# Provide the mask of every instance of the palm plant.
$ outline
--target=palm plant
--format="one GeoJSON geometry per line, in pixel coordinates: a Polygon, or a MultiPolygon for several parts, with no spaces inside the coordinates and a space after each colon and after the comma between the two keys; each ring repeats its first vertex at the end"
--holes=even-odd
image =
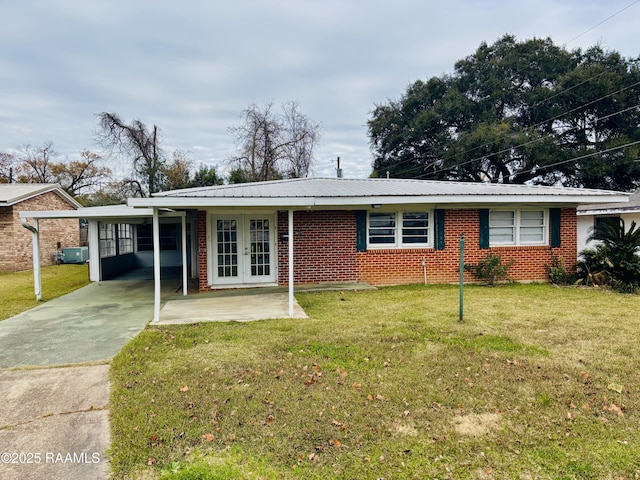
{"type": "Polygon", "coordinates": [[[634,220],[627,231],[624,219],[620,218],[614,221],[598,222],[587,241],[595,240],[601,242],[592,250],[586,250],[581,253],[582,260],[578,268],[589,279],[598,274],[608,282],[615,290],[623,292],[637,292],[640,288],[640,236],[640,228],[634,220]]]}

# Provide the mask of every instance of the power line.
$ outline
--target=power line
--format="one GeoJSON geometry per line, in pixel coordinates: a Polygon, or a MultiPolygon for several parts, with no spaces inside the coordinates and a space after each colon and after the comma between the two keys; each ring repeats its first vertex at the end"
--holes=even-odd
{"type": "MultiPolygon", "coordinates": [[[[594,100],[546,119],[538,123],[526,128],[533,129],[559,118],[569,113],[579,110],[609,97],[615,95],[640,84],[640,81],[625,87],[594,100]]],[[[566,89],[562,90],[527,108],[532,109],[543,103],[566,93],[593,80],[610,71],[608,68],[606,70],[566,89]]],[[[506,135],[487,144],[475,147],[445,158],[440,159],[445,161],[455,157],[460,157],[470,153],[481,148],[501,141],[507,139],[510,135],[506,135]]],[[[486,156],[471,159],[456,166],[462,166],[487,157],[486,156]]],[[[394,164],[399,167],[404,163],[410,163],[416,159],[408,159],[394,164]]],[[[422,169],[424,166],[418,166],[406,171],[422,169]]],[[[450,169],[441,169],[432,173],[436,174],[450,169]]],[[[517,148],[529,144],[529,142],[510,148],[517,148]]],[[[503,150],[492,154],[488,156],[496,155],[507,150],[503,150]]],[[[614,115],[635,108],[632,107],[623,111],[611,115],[614,115]]],[[[610,115],[600,119],[609,118],[610,115]]],[[[425,173],[420,176],[425,176],[425,173]]]]}
{"type": "MultiPolygon", "coordinates": [[[[423,173],[416,178],[422,178],[428,175],[432,175],[470,164],[479,160],[487,159],[497,155],[554,137],[550,134],[545,136],[541,136],[535,139],[513,146],[501,150],[484,156],[474,158],[461,163],[457,164],[450,168],[442,168],[429,173],[423,173]]],[[[562,114],[557,115],[528,128],[534,129],[543,124],[556,119],[566,114],[593,104],[610,96],[619,93],[640,83],[639,81],[636,84],[626,87],[583,105],[567,111],[562,114]]],[[[640,103],[635,105],[607,115],[597,118],[596,121],[601,121],[640,107],[640,103]]],[[[482,147],[481,146],[467,151],[439,160],[446,161],[482,147]]],[[[423,166],[419,166],[403,171],[406,173],[415,170],[423,169],[423,166]]],[[[504,136],[484,146],[492,144],[508,138],[508,136],[504,136]]],[[[564,131],[565,134],[578,129],[580,127],[574,127],[564,131]]],[[[412,160],[405,160],[399,164],[410,162],[412,160]]],[[[517,172],[520,173],[527,173],[527,171],[517,172]]]]}
{"type": "Polygon", "coordinates": [[[640,2],[640,0],[636,0],[631,3],[603,20],[592,27],[591,27],[580,34],[576,36],[564,44],[565,45],[574,41],[591,31],[603,24],[612,18],[616,16],[634,5],[640,2]]]}
{"type": "MultiPolygon", "coordinates": [[[[604,71],[585,80],[565,90],[560,91],[544,99],[529,107],[530,110],[560,95],[562,95],[603,75],[610,70],[605,67],[604,71]]],[[[640,84],[638,81],[637,83],[624,88],[576,108],[562,113],[556,116],[538,123],[530,128],[535,128],[548,122],[554,120],[574,111],[587,106],[640,84]]],[[[640,2],[640,0],[636,0],[575,37],[563,44],[563,47],[606,22],[632,6],[640,2]]],[[[597,120],[603,120],[612,116],[631,110],[636,107],[629,108],[601,118],[597,120]]],[[[484,146],[478,146],[455,155],[460,157],[484,146]]],[[[483,156],[478,158],[472,159],[456,166],[462,166],[487,157],[483,156]]],[[[513,147],[509,149],[518,148],[547,137],[540,137],[541,138],[513,147]]],[[[496,143],[509,137],[507,136],[495,140],[485,146],[496,143]]],[[[414,159],[409,159],[400,162],[395,165],[400,165],[414,161],[414,159]]],[[[526,68],[531,66],[535,61],[531,61],[528,66],[521,69],[517,73],[523,72],[526,68]]],[[[433,174],[439,173],[450,169],[441,169],[439,170],[434,170],[433,174]]],[[[503,150],[488,156],[491,156],[503,153],[508,150],[503,150]]],[[[408,171],[422,169],[426,166],[419,166],[408,171]]],[[[441,159],[445,161],[452,157],[441,159]]],[[[419,176],[422,177],[429,174],[423,174],[419,176]]]]}
{"type": "Polygon", "coordinates": [[[597,151],[577,157],[557,162],[547,165],[539,167],[534,167],[531,169],[523,171],[523,173],[534,173],[538,170],[542,170],[564,164],[572,162],[577,161],[597,155],[603,154],[640,144],[640,140],[632,142],[620,146],[614,147],[600,151],[597,151]]]}

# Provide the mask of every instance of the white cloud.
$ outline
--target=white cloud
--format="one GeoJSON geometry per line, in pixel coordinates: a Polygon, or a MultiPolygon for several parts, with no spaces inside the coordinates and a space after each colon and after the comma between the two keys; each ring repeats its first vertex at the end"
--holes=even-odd
{"type": "Polygon", "coordinates": [[[93,140],[99,111],[114,111],[127,120],[135,118],[163,129],[166,147],[192,151],[196,163],[221,164],[233,151],[234,143],[228,129],[238,123],[241,111],[251,103],[299,101],[302,111],[325,128],[315,175],[335,176],[335,158],[340,155],[345,176],[367,176],[372,165],[365,125],[375,104],[399,97],[410,82],[452,72],[456,61],[474,52],[482,40],[491,43],[507,32],[520,38],[551,37],[556,44],[577,48],[599,43],[626,56],[638,56],[638,4],[583,35],[579,35],[629,4],[628,0],[596,1],[527,0],[522,2],[453,0],[446,3],[418,0],[356,2],[352,0],[241,0],[237,1],[99,0],[27,0],[0,3],[0,136],[0,151],[8,151],[24,143],[39,144],[50,139],[59,152],[72,156],[84,148],[99,149],[93,140]]]}

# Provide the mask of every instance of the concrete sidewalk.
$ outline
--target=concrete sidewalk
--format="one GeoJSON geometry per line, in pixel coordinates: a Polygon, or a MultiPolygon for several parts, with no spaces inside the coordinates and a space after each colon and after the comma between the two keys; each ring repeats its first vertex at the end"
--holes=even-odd
{"type": "Polygon", "coordinates": [[[0,404],[0,478],[7,480],[53,479],[58,480],[93,479],[107,479],[111,473],[107,453],[110,437],[108,410],[109,394],[108,365],[32,370],[0,370],[0,390],[4,399],[0,404]]]}
{"type": "Polygon", "coordinates": [[[91,284],[64,296],[46,302],[35,308],[0,322],[0,368],[22,368],[18,370],[0,370],[0,390],[3,400],[0,405],[0,478],[5,480],[43,479],[108,479],[110,474],[107,452],[109,445],[109,364],[103,364],[54,368],[50,366],[107,362],[152,319],[153,311],[153,281],[111,281],[91,284]]]}

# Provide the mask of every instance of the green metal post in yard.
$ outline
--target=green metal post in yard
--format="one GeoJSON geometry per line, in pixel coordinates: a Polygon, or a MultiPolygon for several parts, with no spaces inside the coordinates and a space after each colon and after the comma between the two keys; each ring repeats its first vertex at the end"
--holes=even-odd
{"type": "Polygon", "coordinates": [[[459,276],[460,280],[459,289],[459,322],[463,322],[464,317],[463,316],[464,287],[464,234],[460,234],[460,272],[459,276]]]}

